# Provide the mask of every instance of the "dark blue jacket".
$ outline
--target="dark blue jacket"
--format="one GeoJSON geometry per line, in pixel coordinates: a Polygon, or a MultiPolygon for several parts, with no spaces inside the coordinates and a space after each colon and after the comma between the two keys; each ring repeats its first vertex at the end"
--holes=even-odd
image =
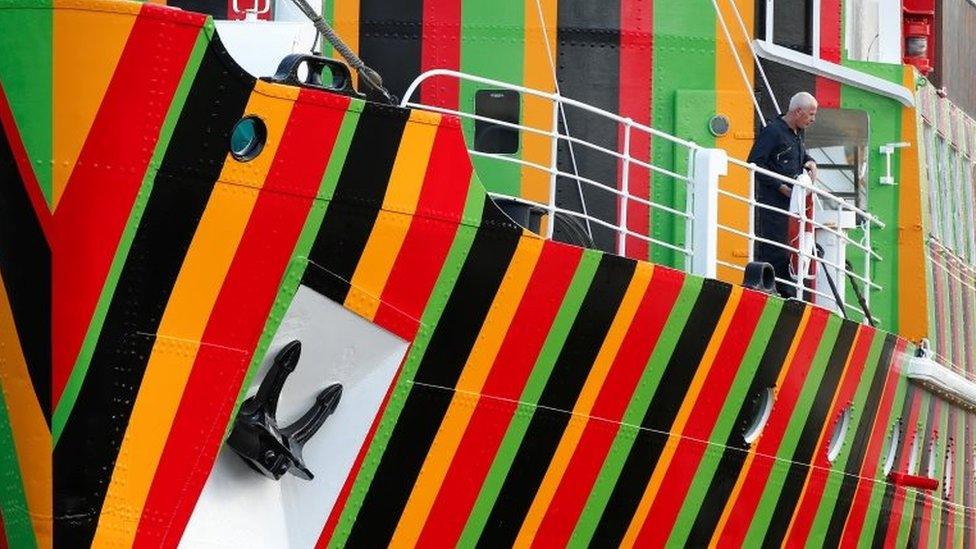
{"type": "MultiPolygon", "coordinates": [[[[771,122],[760,132],[749,154],[748,161],[766,169],[790,178],[794,178],[803,172],[803,164],[813,159],[807,154],[803,140],[803,129],[795,134],[780,116],[771,122]]],[[[790,199],[778,190],[783,182],[757,173],[756,180],[756,198],[760,202],[785,209],[789,209],[790,199]]]]}

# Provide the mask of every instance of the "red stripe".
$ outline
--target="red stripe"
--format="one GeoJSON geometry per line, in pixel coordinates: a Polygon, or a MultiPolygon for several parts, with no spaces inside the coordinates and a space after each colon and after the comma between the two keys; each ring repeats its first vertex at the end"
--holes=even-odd
{"type": "Polygon", "coordinates": [[[116,69],[54,215],[52,251],[57,260],[53,265],[53,308],[57,311],[71,311],[71,314],[54,314],[52,330],[55,344],[53,349],[52,398],[57,403],[72,369],[137,194],[140,188],[169,106],[204,21],[204,16],[186,13],[148,3],[143,5],[130,33],[116,69]],[[160,44],[167,44],[161,54],[160,44]]]}
{"type": "Polygon", "coordinates": [[[30,201],[34,209],[35,215],[48,242],[51,243],[51,212],[43,195],[20,135],[1,81],[0,84],[0,127],[0,131],[4,131],[9,146],[13,155],[30,201]]]}
{"type": "MultiPolygon", "coordinates": [[[[695,404],[664,479],[657,493],[663,497],[655,497],[648,514],[653,520],[646,520],[636,542],[637,547],[653,547],[665,545],[671,532],[670,528],[661,525],[673,525],[686,499],[679,494],[687,494],[705,450],[713,429],[722,409],[766,303],[766,295],[746,290],[726,332],[721,346],[713,361],[713,366],[705,379],[701,393],[695,397],[695,404]]],[[[755,395],[745,395],[749,399],[755,395]]]]}
{"type": "Polygon", "coordinates": [[[820,55],[821,59],[834,63],[840,63],[841,57],[841,0],[820,0],[820,13],[819,17],[820,31],[820,55]]]}
{"type": "MultiPolygon", "coordinates": [[[[885,386],[873,429],[870,435],[869,442],[861,469],[851,508],[849,512],[841,541],[841,547],[855,547],[861,535],[872,493],[876,485],[875,477],[880,465],[882,449],[892,426],[885,421],[891,416],[895,395],[898,389],[899,378],[906,345],[905,340],[897,340],[892,361],[888,364],[878,364],[882,368],[888,368],[885,386]]],[[[901,437],[900,444],[905,445],[905,437],[901,437]]]]}
{"type": "MultiPolygon", "coordinates": [[[[336,528],[360,469],[382,418],[383,413],[377,413],[368,432],[339,494],[316,544],[316,548],[325,548],[332,537],[336,528]]],[[[386,409],[390,398],[397,384],[393,382],[388,389],[378,410],[382,411],[386,409]]],[[[398,367],[397,375],[402,371],[403,361],[398,367]]],[[[404,362],[410,355],[410,348],[404,356],[404,362]]]]}
{"type": "MultiPolygon", "coordinates": [[[[799,546],[806,542],[815,519],[832,465],[828,459],[827,452],[823,450],[823,442],[820,443],[814,454],[808,474],[807,484],[803,491],[799,502],[794,511],[793,526],[784,544],[799,546]]],[[[821,434],[822,442],[834,428],[835,423],[843,410],[850,406],[864,372],[864,368],[873,341],[877,334],[875,330],[862,325],[840,387],[836,394],[835,402],[827,417],[827,421],[821,434]]],[[[856,423],[850,426],[856,430],[856,423]]]]}
{"type": "MultiPolygon", "coordinates": [[[[416,210],[381,297],[381,303],[372,321],[408,341],[413,341],[419,325],[419,321],[455,236],[469,185],[459,183],[469,181],[472,173],[470,162],[466,154],[458,154],[458,147],[463,147],[457,123],[444,117],[436,133],[416,210]]],[[[318,541],[319,545],[325,545],[332,536],[382,416],[378,413],[353,465],[318,541]]],[[[379,410],[385,410],[392,386],[379,410]]]]}
{"type": "Polygon", "coordinates": [[[625,337],[596,399],[590,415],[601,420],[589,420],[552,498],[553,503],[548,507],[535,538],[557,546],[565,545],[569,540],[606,457],[619,430],[619,424],[645,370],[654,348],[665,326],[685,280],[684,276],[678,271],[657,267],[625,337]]]}
{"type": "MultiPolygon", "coordinates": [[[[931,524],[934,498],[938,496],[935,493],[931,494],[920,493],[918,497],[922,497],[924,501],[919,536],[922,546],[927,547],[931,524]]],[[[923,447],[923,453],[931,451],[929,455],[929,461],[938,459],[936,448],[931,445],[934,436],[938,436],[940,430],[941,422],[938,418],[941,414],[942,401],[938,398],[933,398],[934,402],[932,416],[932,433],[927,433],[926,444],[929,447],[923,447]]],[[[927,471],[919,471],[919,476],[927,476],[927,471]]],[[[927,465],[926,462],[919,466],[927,465]]],[[[935,467],[936,472],[939,467],[935,467]]]]}
{"type": "MultiPolygon", "coordinates": [[[[647,126],[651,125],[652,77],[653,55],[653,0],[621,0],[620,40],[619,101],[620,115],[647,126]]],[[[630,230],[643,235],[650,235],[650,214],[648,206],[631,200],[627,206],[627,226],[630,230]]],[[[629,171],[628,189],[631,195],[648,200],[650,195],[650,170],[632,164],[629,171]]],[[[631,156],[649,163],[651,142],[649,135],[643,132],[632,131],[630,141],[631,156]]],[[[647,241],[628,235],[627,240],[626,256],[646,260],[649,256],[647,241]]],[[[622,127],[617,140],[623,152],[624,136],[622,127]]],[[[618,201],[618,219],[620,211],[618,201]]],[[[623,169],[622,163],[618,171],[623,169]]]]}
{"type": "MultiPolygon", "coordinates": [[[[460,54],[461,2],[454,0],[424,0],[421,49],[421,72],[437,69],[460,70],[460,54]]],[[[437,106],[449,109],[456,109],[459,105],[459,81],[454,78],[440,77],[421,85],[421,99],[424,104],[437,106]]]]}
{"type": "Polygon", "coordinates": [[[731,506],[729,516],[722,533],[723,541],[731,547],[742,546],[746,534],[751,523],[775,460],[771,457],[776,455],[788,427],[790,419],[811,367],[815,355],[823,335],[829,315],[828,311],[812,307],[806,327],[800,337],[800,342],[781,387],[777,388],[777,413],[771,415],[766,426],[756,444],[755,451],[756,456],[746,474],[738,497],[727,504],[731,506]]]}
{"type": "MultiPolygon", "coordinates": [[[[910,412],[906,423],[907,445],[902,453],[894,471],[907,471],[911,456],[911,449],[915,435],[924,437],[924,432],[916,429],[920,412],[923,390],[916,390],[910,403],[910,412]]],[[[904,506],[908,495],[904,487],[894,486],[894,496],[891,507],[887,533],[884,545],[886,547],[893,547],[896,542],[905,510],[904,506]]]]}
{"type": "MultiPolygon", "coordinates": [[[[436,134],[417,208],[384,288],[374,322],[409,341],[413,340],[419,322],[457,231],[468,192],[472,169],[457,122],[444,118],[436,134]],[[414,319],[407,326],[404,322],[404,318],[414,319]]],[[[479,192],[478,188],[470,192],[479,192]]]]}
{"type": "Polygon", "coordinates": [[[535,269],[482,389],[482,395],[474,411],[426,521],[417,546],[452,546],[456,544],[516,408],[515,402],[522,392],[544,343],[581,257],[581,249],[546,241],[535,269]]]}
{"type": "Polygon", "coordinates": [[[349,102],[348,98],[330,96],[325,100],[316,92],[302,91],[294,106],[264,188],[258,198],[202,338],[208,345],[201,345],[185,389],[148,496],[135,542],[139,546],[158,546],[161,542],[175,545],[180,538],[216,457],[252,352],[264,328],[283,276],[321,180],[331,150],[349,102]],[[226,359],[226,348],[243,350],[244,360],[239,362],[226,359]],[[209,428],[201,430],[201,418],[205,418],[209,428]],[[168,522],[161,528],[160,517],[169,517],[168,522]]]}

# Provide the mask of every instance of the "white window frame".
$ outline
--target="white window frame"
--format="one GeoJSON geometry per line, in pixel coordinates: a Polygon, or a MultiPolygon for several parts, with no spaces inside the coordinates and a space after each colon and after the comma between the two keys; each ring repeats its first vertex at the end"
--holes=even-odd
{"type": "MultiPolygon", "coordinates": [[[[820,48],[820,14],[821,0],[812,0],[811,17],[811,54],[807,54],[816,59],[821,59],[820,48]]],[[[774,0],[766,0],[765,23],[765,33],[764,37],[765,41],[771,44],[775,44],[774,39],[774,0]]]]}

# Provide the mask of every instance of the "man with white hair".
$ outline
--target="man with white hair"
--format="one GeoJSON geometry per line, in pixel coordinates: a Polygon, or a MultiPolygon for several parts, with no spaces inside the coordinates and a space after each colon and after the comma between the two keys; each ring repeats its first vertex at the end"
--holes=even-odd
{"type": "MultiPolygon", "coordinates": [[[[804,130],[814,122],[818,106],[816,99],[808,92],[799,92],[791,98],[788,112],[771,121],[757,136],[747,161],[793,180],[805,170],[815,182],[817,175],[817,165],[807,153],[804,144],[804,130]]],[[[785,211],[789,210],[793,185],[766,175],[757,173],[755,180],[755,198],[759,203],[785,211]]],[[[755,234],[759,238],[786,245],[788,241],[788,216],[784,213],[757,206],[755,210],[755,234]]],[[[771,263],[778,279],[790,280],[790,256],[788,250],[770,243],[756,241],[754,247],[754,260],[771,263]]],[[[782,297],[795,297],[795,287],[778,281],[777,288],[782,297]]]]}

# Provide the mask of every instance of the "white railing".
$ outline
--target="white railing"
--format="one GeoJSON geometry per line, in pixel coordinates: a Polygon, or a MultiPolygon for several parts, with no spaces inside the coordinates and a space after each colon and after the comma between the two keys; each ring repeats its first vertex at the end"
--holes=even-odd
{"type": "Polygon", "coordinates": [[[867,306],[871,293],[882,289],[872,278],[872,265],[882,259],[871,247],[871,228],[885,225],[873,215],[810,182],[808,178],[791,179],[729,156],[723,150],[706,148],[610,112],[560,95],[440,68],[420,75],[406,91],[400,106],[424,109],[465,119],[485,122],[549,140],[548,159],[527,159],[514,155],[487,153],[469,148],[471,156],[546,174],[548,182],[547,202],[491,192],[492,198],[502,198],[546,211],[545,237],[552,238],[557,215],[569,216],[616,232],[616,250],[618,255],[628,255],[627,241],[630,236],[678,253],[685,258],[685,270],[714,279],[720,266],[742,271],[753,256],[755,243],[760,242],[783,249],[796,256],[797,277],[778,281],[796,288],[798,297],[805,297],[829,308],[861,312],[862,305],[845,297],[849,282],[862,292],[867,306]],[[509,90],[551,102],[551,126],[537,127],[480,116],[474,113],[414,102],[413,98],[422,83],[434,78],[452,78],[493,89],[509,90]],[[807,194],[814,197],[822,212],[811,216],[803,207],[788,212],[754,200],[757,173],[791,185],[804,205],[807,194]],[[613,148],[571,135],[565,109],[580,110],[617,126],[620,146],[613,148]],[[684,223],[686,236],[679,241],[668,241],[650,236],[649,224],[637,229],[628,224],[628,207],[635,203],[684,223]],[[794,220],[799,236],[796,243],[771,241],[756,236],[754,217],[757,208],[775,211],[794,220]],[[662,204],[631,193],[630,176],[643,169],[652,183],[684,187],[688,198],[683,205],[662,204]],[[675,170],[640,158],[650,158],[650,150],[634,151],[631,144],[636,131],[654,139],[664,139],[679,149],[675,157],[687,157],[687,170],[675,170]],[[580,176],[575,151],[585,149],[616,160],[618,170],[603,177],[580,176]],[[587,212],[582,186],[612,194],[618,202],[616,219],[604,219],[587,212]],[[719,232],[747,241],[748,255],[741,263],[719,258],[731,255],[718,248],[719,232]],[[555,192],[560,179],[575,182],[582,205],[581,212],[558,206],[555,192]],[[572,173],[559,169],[557,159],[560,142],[567,146],[572,173]],[[736,219],[725,210],[735,204],[748,207],[748,220],[736,219]],[[731,192],[725,181],[749,181],[745,192],[731,192]],[[813,265],[819,266],[817,277],[835,282],[836,292],[812,277],[813,265]],[[846,256],[849,249],[861,255],[857,268],[849,266],[846,256]],[[817,253],[817,244],[824,244],[833,251],[823,256],[817,253]]]}
{"type": "MultiPolygon", "coordinates": [[[[718,194],[730,202],[745,204],[748,208],[748,231],[719,222],[716,230],[748,239],[747,261],[753,261],[755,244],[761,243],[782,249],[796,256],[796,272],[791,280],[777,277],[778,282],[794,287],[797,297],[808,294],[813,302],[832,308],[840,301],[846,309],[861,313],[861,305],[846,298],[847,281],[855,285],[855,290],[861,291],[866,306],[870,304],[870,294],[883,288],[872,279],[872,265],[883,259],[871,246],[872,227],[884,228],[884,223],[874,215],[825,190],[805,175],[792,179],[738,159],[729,157],[730,177],[745,177],[748,181],[748,192],[743,195],[719,189],[718,194]],[[755,215],[757,208],[776,212],[789,218],[795,224],[796,242],[778,242],[756,236],[755,215]],[[801,206],[787,211],[756,201],[756,175],[760,175],[793,186],[793,203],[801,206]],[[851,248],[862,254],[859,268],[852,267],[847,259],[847,253],[851,248]],[[807,211],[808,196],[813,200],[813,216],[807,211]]],[[[717,259],[720,265],[742,271],[746,265],[717,259]]]]}
{"type": "MultiPolygon", "coordinates": [[[[581,219],[589,226],[593,224],[605,227],[618,233],[616,253],[627,256],[627,239],[631,237],[678,252],[690,260],[691,248],[683,243],[670,242],[654,238],[644,232],[634,230],[627,224],[629,207],[635,203],[690,224],[694,217],[692,211],[676,209],[633,194],[630,189],[631,171],[644,169],[650,174],[658,174],[681,184],[691,186],[691,177],[650,163],[633,154],[630,145],[634,133],[642,133],[651,138],[664,139],[691,153],[699,148],[694,143],[675,137],[632,120],[581,102],[554,94],[490,79],[449,70],[437,69],[422,74],[413,82],[404,95],[401,106],[419,108],[471,120],[486,122],[530,135],[541,136],[550,140],[548,163],[524,159],[513,155],[495,154],[468,149],[472,156],[515,165],[548,175],[548,199],[546,203],[517,197],[518,201],[543,208],[548,212],[548,219],[552,220],[559,214],[581,219]],[[547,101],[552,105],[551,125],[547,127],[535,127],[489,118],[468,112],[417,103],[411,100],[421,84],[431,78],[453,78],[494,88],[510,90],[547,101]],[[623,137],[622,147],[613,149],[572,135],[570,131],[559,130],[567,127],[566,107],[585,112],[617,125],[623,137]],[[581,176],[577,165],[575,152],[577,147],[587,149],[601,155],[615,159],[619,167],[611,180],[602,180],[581,176]],[[589,214],[586,208],[582,190],[583,185],[614,195],[619,203],[617,223],[613,223],[589,214]],[[576,183],[583,206],[579,212],[558,207],[556,203],[556,190],[560,177],[576,183]],[[557,162],[559,142],[565,143],[568,148],[573,169],[572,173],[559,169],[557,162]]],[[[546,236],[552,238],[555,223],[547,222],[546,236]]]]}

